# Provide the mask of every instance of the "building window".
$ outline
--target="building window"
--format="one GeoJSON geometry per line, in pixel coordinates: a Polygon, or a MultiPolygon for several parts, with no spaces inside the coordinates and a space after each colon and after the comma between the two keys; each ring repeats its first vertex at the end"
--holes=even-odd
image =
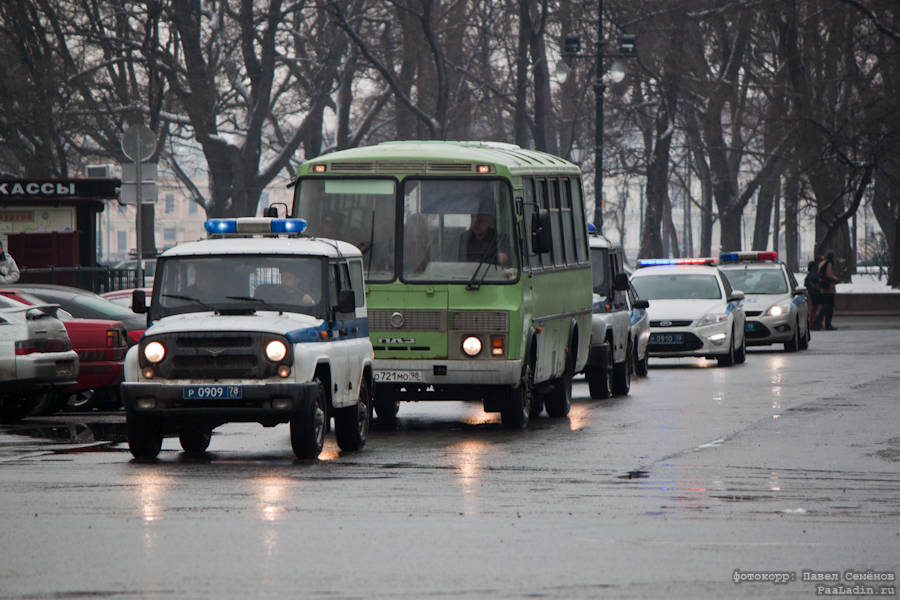
{"type": "Polygon", "coordinates": [[[189,200],[189,214],[197,214],[199,209],[199,207],[198,203],[193,200],[189,200]]]}
{"type": "Polygon", "coordinates": [[[117,251],[121,253],[127,252],[127,231],[116,231],[117,245],[117,251]]]}
{"type": "Polygon", "coordinates": [[[173,214],[175,211],[175,199],[174,194],[169,193],[165,195],[165,214],[173,214]]]}
{"type": "Polygon", "coordinates": [[[165,241],[176,241],[176,228],[164,228],[163,235],[165,241]]]}

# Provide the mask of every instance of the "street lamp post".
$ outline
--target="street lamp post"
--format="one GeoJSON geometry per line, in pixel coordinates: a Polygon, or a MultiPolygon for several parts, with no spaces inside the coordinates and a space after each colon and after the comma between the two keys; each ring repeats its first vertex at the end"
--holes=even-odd
{"type": "MultiPolygon", "coordinates": [[[[603,231],[603,173],[604,101],[605,84],[603,24],[603,0],[598,0],[597,33],[596,52],[592,55],[577,54],[581,51],[580,37],[576,34],[565,35],[563,54],[564,58],[594,58],[596,63],[596,77],[593,87],[595,95],[595,153],[594,194],[595,198],[593,222],[599,233],[603,231]]],[[[623,34],[620,38],[619,58],[635,54],[635,35],[623,34]]],[[[619,82],[624,76],[624,67],[617,61],[613,64],[610,74],[614,81],[619,82]]],[[[564,78],[568,73],[568,69],[564,62],[561,62],[556,72],[564,78]]]]}

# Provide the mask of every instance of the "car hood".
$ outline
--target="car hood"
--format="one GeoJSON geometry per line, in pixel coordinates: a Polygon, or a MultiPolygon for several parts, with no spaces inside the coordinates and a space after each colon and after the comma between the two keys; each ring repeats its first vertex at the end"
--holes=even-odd
{"type": "Polygon", "coordinates": [[[650,307],[648,311],[651,320],[695,320],[709,313],[725,313],[725,304],[720,300],[665,300],[655,299],[650,301],[650,307]]]}
{"type": "Polygon", "coordinates": [[[232,315],[218,315],[212,312],[195,312],[168,316],[154,322],[145,332],[145,336],[183,332],[234,331],[265,332],[283,335],[295,330],[321,326],[324,321],[313,316],[300,313],[280,313],[273,311],[258,311],[252,314],[232,315]]]}
{"type": "Polygon", "coordinates": [[[749,294],[745,296],[744,303],[745,310],[765,310],[771,306],[777,304],[784,302],[788,302],[793,298],[788,294],[749,294]]]}

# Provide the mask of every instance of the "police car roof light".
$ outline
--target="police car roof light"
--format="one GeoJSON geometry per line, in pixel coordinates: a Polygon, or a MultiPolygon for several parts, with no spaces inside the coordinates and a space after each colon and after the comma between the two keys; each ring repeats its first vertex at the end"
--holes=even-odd
{"type": "Polygon", "coordinates": [[[720,254],[720,261],[725,262],[754,261],[778,261],[778,253],[774,251],[747,251],[745,252],[733,252],[720,254]]]}
{"type": "Polygon", "coordinates": [[[205,228],[208,234],[212,235],[279,234],[288,234],[299,235],[305,230],[307,223],[305,219],[291,218],[243,217],[245,218],[219,219],[210,219],[205,222],[205,228]]]}
{"type": "Polygon", "coordinates": [[[638,260],[638,265],[641,267],[667,265],[715,265],[717,261],[715,258],[654,258],[652,259],[642,259],[638,260]]]}

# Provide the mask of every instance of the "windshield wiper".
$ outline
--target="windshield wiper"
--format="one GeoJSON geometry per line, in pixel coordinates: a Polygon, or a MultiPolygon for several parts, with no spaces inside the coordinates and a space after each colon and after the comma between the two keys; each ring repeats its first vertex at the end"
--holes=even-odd
{"type": "MultiPolygon", "coordinates": [[[[479,271],[483,265],[487,262],[487,257],[495,249],[489,246],[482,252],[479,261],[473,274],[466,286],[466,290],[475,290],[480,289],[480,286],[487,274],[491,266],[486,267],[482,273],[479,280],[479,271]]],[[[495,264],[498,268],[500,266],[495,264]]]]}
{"type": "Polygon", "coordinates": [[[226,296],[226,299],[250,302],[254,302],[263,304],[264,306],[273,310],[277,310],[270,303],[261,298],[257,298],[246,296],[226,296]]]}
{"type": "Polygon", "coordinates": [[[161,294],[161,297],[171,298],[189,301],[194,302],[211,311],[214,311],[215,309],[206,303],[201,300],[197,298],[188,296],[173,294],[161,294]]]}

